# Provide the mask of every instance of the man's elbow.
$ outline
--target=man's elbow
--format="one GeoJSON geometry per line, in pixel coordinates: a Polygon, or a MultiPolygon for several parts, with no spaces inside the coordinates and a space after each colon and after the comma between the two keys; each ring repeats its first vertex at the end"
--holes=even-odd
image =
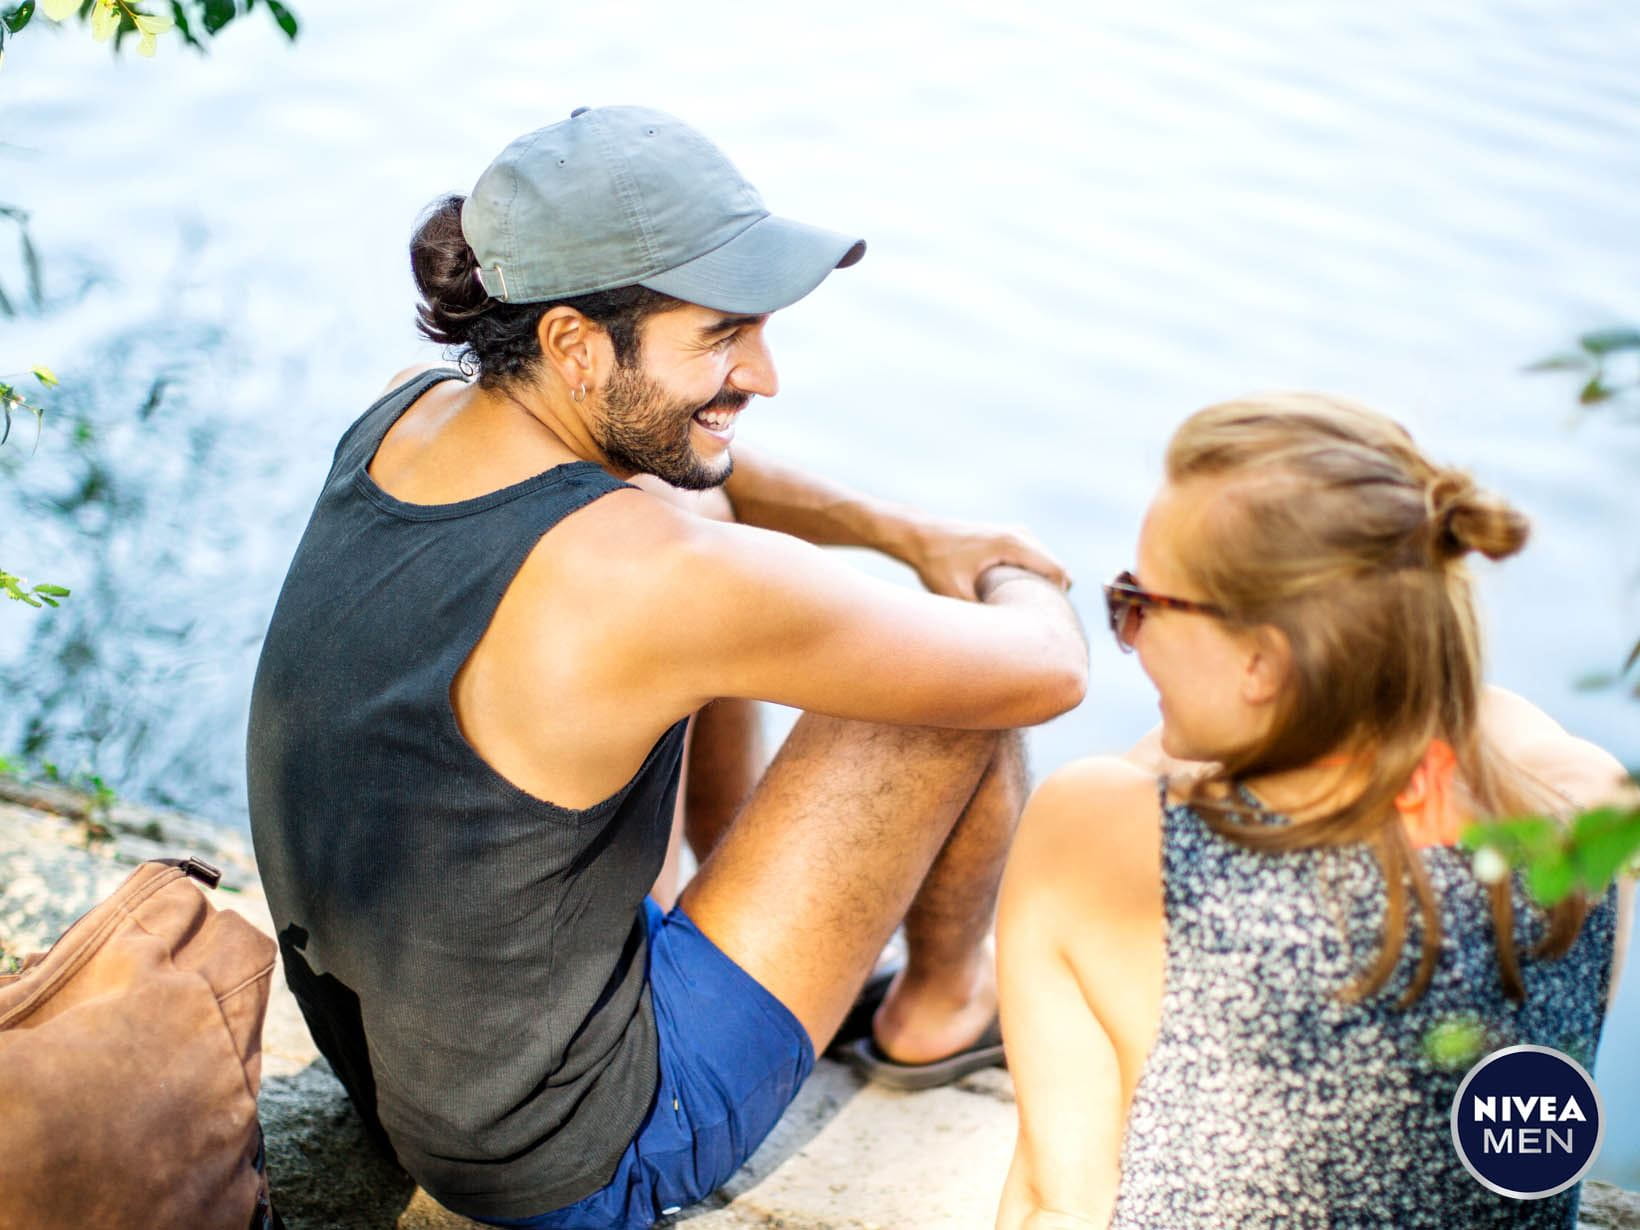
{"type": "Polygon", "coordinates": [[[1050,664],[1040,673],[1023,699],[1026,714],[1018,725],[1025,726],[1040,724],[1076,708],[1085,697],[1088,684],[1088,667],[1085,654],[1080,653],[1063,661],[1050,664]]]}

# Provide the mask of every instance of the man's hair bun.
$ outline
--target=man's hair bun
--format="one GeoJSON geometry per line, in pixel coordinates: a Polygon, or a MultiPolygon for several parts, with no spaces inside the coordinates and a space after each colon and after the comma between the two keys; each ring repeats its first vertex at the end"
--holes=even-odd
{"type": "Polygon", "coordinates": [[[411,268],[423,301],[417,308],[419,332],[437,344],[452,346],[470,345],[473,321],[483,314],[491,300],[478,279],[478,260],[467,243],[461,228],[461,211],[465,198],[455,193],[434,201],[422,215],[410,244],[411,268]]]}

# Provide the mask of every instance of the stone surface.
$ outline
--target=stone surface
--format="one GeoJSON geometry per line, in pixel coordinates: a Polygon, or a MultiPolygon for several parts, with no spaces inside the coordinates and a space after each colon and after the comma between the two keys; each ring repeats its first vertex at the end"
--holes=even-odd
{"type": "Polygon", "coordinates": [[[1604,1182],[1591,1181],[1584,1184],[1580,1209],[1579,1230],[1640,1230],[1640,1192],[1632,1192],[1604,1182]]]}
{"type": "MultiPolygon", "coordinates": [[[[793,1105],[757,1154],[711,1199],[671,1220],[692,1230],[745,1230],[752,1227],[816,1230],[976,1230],[992,1226],[1013,1140],[1013,1091],[1007,1072],[991,1070],[971,1076],[952,1088],[908,1095],[865,1085],[847,1069],[823,1059],[793,1105]]],[[[88,817],[84,797],[49,787],[24,787],[0,778],[0,956],[44,949],[78,916],[117,887],[135,864],[149,857],[196,855],[224,869],[224,887],[211,893],[215,905],[238,910],[269,935],[273,929],[245,838],[193,818],[123,806],[88,817]],[[88,821],[108,829],[109,839],[87,842],[88,821]]],[[[461,1230],[478,1224],[445,1210],[373,1148],[339,1084],[317,1052],[277,969],[265,1029],[261,1108],[274,1198],[290,1230],[461,1230]]],[[[1602,1182],[1585,1185],[1581,1230],[1640,1230],[1640,1195],[1602,1182]]]]}
{"type": "Polygon", "coordinates": [[[856,1093],[809,1143],[735,1201],[739,1209],[778,1224],[884,1230],[900,1227],[948,1227],[952,1230],[988,1230],[993,1224],[1013,1142],[1014,1116],[1010,1103],[960,1089],[937,1089],[911,1095],[867,1086],[856,1093]]]}

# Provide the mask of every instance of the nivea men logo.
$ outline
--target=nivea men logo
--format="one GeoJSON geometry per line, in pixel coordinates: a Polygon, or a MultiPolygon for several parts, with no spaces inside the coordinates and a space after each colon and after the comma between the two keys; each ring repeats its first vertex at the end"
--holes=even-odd
{"type": "Polygon", "coordinates": [[[1483,1058],[1467,1073],[1455,1096],[1452,1109],[1452,1136],[1458,1156],[1472,1175],[1490,1190],[1518,1199],[1538,1199],[1556,1194],[1575,1184],[1595,1161],[1603,1137],[1604,1117],[1597,1089],[1588,1073],[1567,1055],[1547,1047],[1524,1045],[1499,1050],[1483,1058]]]}

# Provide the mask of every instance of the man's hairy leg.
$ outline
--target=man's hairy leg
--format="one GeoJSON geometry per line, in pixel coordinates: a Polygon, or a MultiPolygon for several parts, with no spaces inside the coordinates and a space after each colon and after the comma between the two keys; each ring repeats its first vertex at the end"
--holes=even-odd
{"type": "Polygon", "coordinates": [[[946,1056],[973,1042],[995,1018],[997,1004],[995,961],[992,943],[1000,884],[1009,848],[1029,791],[1023,735],[1005,731],[976,790],[931,867],[904,920],[908,962],[890,987],[873,1029],[879,1046],[890,1057],[904,1063],[923,1063],[946,1056]]]}
{"type": "Polygon", "coordinates": [[[669,909],[677,898],[682,880],[681,852],[685,840],[697,866],[705,861],[755,788],[767,762],[759,702],[725,697],[703,707],[690,719],[669,845],[663,868],[650,892],[663,909],[669,909]]]}
{"type": "Polygon", "coordinates": [[[682,854],[685,826],[685,805],[697,725],[696,717],[690,717],[685,732],[679,783],[675,800],[668,846],[662,867],[651,887],[649,894],[663,910],[668,911],[675,905],[682,882],[682,854]]]}
{"type": "Polygon", "coordinates": [[[699,863],[704,863],[753,792],[767,765],[760,702],[737,698],[721,698],[703,707],[695,716],[687,777],[683,787],[685,834],[690,848],[699,863]]]}
{"type": "MultiPolygon", "coordinates": [[[[682,905],[703,932],[795,1013],[819,1051],[829,1041],[886,941],[916,900],[937,859],[946,865],[915,925],[918,935],[900,1005],[929,1034],[924,1006],[973,999],[975,963],[989,959],[983,948],[995,899],[996,868],[1005,857],[1012,824],[997,821],[1007,772],[989,773],[1011,734],[883,725],[805,714],[799,720],[750,799],[682,895],[682,905]],[[972,814],[977,831],[950,839],[959,819],[972,814]],[[965,891],[981,899],[956,905],[965,891]],[[978,792],[983,806],[970,808],[978,792]]],[[[986,968],[977,1007],[950,1014],[960,1019],[945,1054],[973,1040],[984,1023],[968,1027],[978,1013],[988,1020],[995,995],[986,968]]]]}

